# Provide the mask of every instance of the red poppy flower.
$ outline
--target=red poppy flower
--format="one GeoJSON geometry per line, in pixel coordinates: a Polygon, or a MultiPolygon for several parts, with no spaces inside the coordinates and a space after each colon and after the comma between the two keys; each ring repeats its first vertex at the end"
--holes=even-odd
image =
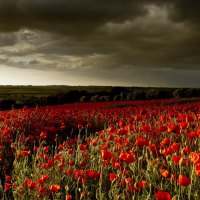
{"type": "Polygon", "coordinates": [[[93,178],[98,178],[100,175],[100,173],[95,171],[88,171],[87,173],[88,177],[93,178]]]}
{"type": "Polygon", "coordinates": [[[38,187],[37,189],[39,197],[43,197],[43,196],[47,195],[48,191],[48,189],[44,187],[40,186],[42,187],[38,187]]]}
{"type": "Polygon", "coordinates": [[[4,160],[4,154],[2,153],[0,153],[0,162],[3,162],[4,160]]]}
{"type": "Polygon", "coordinates": [[[179,155],[176,155],[172,156],[172,158],[174,162],[175,165],[178,165],[180,160],[180,159],[183,157],[179,155]]]}
{"type": "Polygon", "coordinates": [[[168,132],[172,132],[178,134],[180,133],[180,127],[177,125],[169,125],[168,130],[168,132]]]}
{"type": "Polygon", "coordinates": [[[88,163],[84,161],[80,161],[79,165],[81,166],[79,167],[83,167],[83,168],[87,166],[88,163]]]}
{"type": "Polygon", "coordinates": [[[83,144],[81,144],[80,143],[79,148],[81,151],[86,151],[87,149],[87,145],[83,144]]]}
{"type": "Polygon", "coordinates": [[[5,146],[0,145],[0,151],[5,149],[5,146]]]}
{"type": "Polygon", "coordinates": [[[194,164],[199,163],[200,163],[200,153],[192,152],[190,152],[190,158],[191,160],[194,164]]]}
{"type": "Polygon", "coordinates": [[[72,200],[72,195],[68,194],[67,196],[66,194],[66,200],[72,200]]]}
{"type": "Polygon", "coordinates": [[[85,170],[74,170],[73,174],[74,172],[74,180],[78,181],[79,180],[83,183],[84,182],[85,184],[87,176],[87,175],[85,170]]]}
{"type": "Polygon", "coordinates": [[[117,134],[120,135],[127,135],[128,134],[128,130],[127,130],[124,128],[120,128],[119,130],[118,128],[117,134]]]}
{"type": "Polygon", "coordinates": [[[78,124],[78,128],[80,131],[83,127],[83,125],[82,124],[78,124]]]}
{"type": "Polygon", "coordinates": [[[40,178],[38,178],[38,183],[43,184],[48,181],[49,177],[48,175],[44,174],[43,175],[42,174],[40,178]]]}
{"type": "Polygon", "coordinates": [[[148,146],[149,142],[149,140],[143,137],[138,137],[136,140],[135,145],[139,147],[148,146]]]}
{"type": "Polygon", "coordinates": [[[8,183],[5,183],[4,186],[4,190],[6,191],[11,189],[12,188],[12,184],[8,183]]]}
{"type": "Polygon", "coordinates": [[[29,156],[30,155],[30,151],[24,150],[22,150],[21,153],[23,156],[29,156]]]}
{"type": "Polygon", "coordinates": [[[132,185],[133,183],[133,179],[131,178],[125,178],[124,180],[127,186],[128,185],[132,185]]]}
{"type": "Polygon", "coordinates": [[[91,123],[87,123],[87,128],[92,128],[92,124],[91,123]]]}
{"type": "Polygon", "coordinates": [[[71,169],[66,169],[66,173],[69,175],[71,175],[73,172],[73,170],[71,169]]]}
{"type": "Polygon", "coordinates": [[[11,176],[7,175],[5,176],[6,182],[9,182],[9,184],[12,180],[11,176]]]}
{"type": "Polygon", "coordinates": [[[43,151],[46,153],[50,152],[49,151],[49,147],[45,146],[44,148],[43,146],[43,151]]]}
{"type": "Polygon", "coordinates": [[[41,165],[41,169],[46,169],[48,167],[46,163],[44,163],[41,165]]]}
{"type": "Polygon", "coordinates": [[[166,178],[169,176],[169,171],[166,169],[160,169],[160,172],[163,177],[166,178]]]}
{"type": "Polygon", "coordinates": [[[47,133],[43,131],[42,131],[40,135],[40,139],[46,139],[47,137],[47,133]]]}
{"type": "Polygon", "coordinates": [[[161,146],[168,145],[170,145],[170,138],[167,138],[167,137],[163,139],[160,143],[161,146]]]}
{"type": "Polygon", "coordinates": [[[64,123],[61,123],[60,128],[62,130],[64,130],[66,127],[64,123]]]}
{"type": "Polygon", "coordinates": [[[132,193],[138,190],[136,186],[132,185],[127,185],[127,190],[132,193]]]}
{"type": "Polygon", "coordinates": [[[189,184],[190,186],[191,181],[188,177],[181,175],[180,174],[177,181],[179,185],[187,187],[189,184]]]}
{"type": "Polygon", "coordinates": [[[61,150],[59,151],[63,150],[64,146],[65,145],[61,144],[58,146],[58,150],[61,150]]]}
{"type": "Polygon", "coordinates": [[[145,180],[141,181],[138,181],[137,183],[137,187],[139,190],[144,188],[147,184],[147,181],[143,181],[145,180]]]}
{"type": "Polygon", "coordinates": [[[36,146],[34,146],[33,150],[36,154],[38,151],[38,147],[36,146]]]}
{"type": "Polygon", "coordinates": [[[113,156],[110,160],[110,162],[113,166],[114,164],[116,161],[116,160],[113,156]]]}
{"type": "Polygon", "coordinates": [[[129,153],[127,153],[127,156],[125,160],[123,161],[126,162],[128,164],[130,164],[134,162],[135,160],[134,156],[129,153]]]}
{"type": "Polygon", "coordinates": [[[160,144],[149,144],[149,146],[148,146],[150,151],[155,155],[159,155],[160,154],[159,149],[160,151],[160,144]]]}
{"type": "Polygon", "coordinates": [[[25,185],[24,183],[25,187],[28,187],[30,189],[35,189],[37,187],[37,183],[34,181],[30,179],[26,179],[25,181],[25,185]]]}
{"type": "Polygon", "coordinates": [[[75,161],[71,159],[68,161],[68,165],[70,166],[74,166],[75,165],[75,161]]]}
{"type": "Polygon", "coordinates": [[[54,165],[54,159],[52,158],[53,159],[49,159],[48,162],[47,166],[49,167],[53,167],[54,165]]]}
{"type": "Polygon", "coordinates": [[[39,157],[43,160],[48,161],[49,157],[48,155],[44,154],[39,154],[39,157]]]}
{"type": "Polygon", "coordinates": [[[167,131],[167,126],[162,126],[164,125],[160,126],[159,126],[157,131],[160,133],[166,131],[167,131]]]}
{"type": "Polygon", "coordinates": [[[120,169],[121,165],[121,163],[119,162],[115,162],[113,167],[117,169],[120,169]]]}
{"type": "Polygon", "coordinates": [[[113,141],[115,137],[113,134],[109,133],[108,138],[109,141],[113,141]]]}
{"type": "Polygon", "coordinates": [[[180,147],[180,143],[174,143],[170,146],[171,150],[172,148],[174,152],[175,152],[179,151],[180,147]]]}
{"type": "Polygon", "coordinates": [[[60,186],[56,184],[52,185],[49,187],[49,188],[51,192],[58,192],[60,190],[60,186]]]}
{"type": "Polygon", "coordinates": [[[171,193],[165,192],[158,192],[155,194],[156,200],[171,200],[172,198],[170,194],[171,193]]]}
{"type": "Polygon", "coordinates": [[[118,178],[118,176],[116,174],[110,173],[109,177],[110,181],[111,182],[112,182],[118,178]]]}
{"type": "Polygon", "coordinates": [[[195,171],[196,175],[200,176],[200,163],[196,163],[198,164],[195,164],[195,171]]]}
{"type": "Polygon", "coordinates": [[[89,143],[93,146],[97,146],[98,143],[97,140],[93,140],[89,143]]]}
{"type": "Polygon", "coordinates": [[[198,136],[197,132],[192,131],[188,133],[187,136],[189,139],[192,139],[198,136]]]}
{"type": "Polygon", "coordinates": [[[181,122],[180,125],[181,129],[186,129],[188,127],[188,123],[186,122],[181,122]]]}
{"type": "Polygon", "coordinates": [[[71,148],[67,150],[68,155],[69,154],[73,154],[73,152],[74,152],[72,148],[71,148]]]}
{"type": "Polygon", "coordinates": [[[54,157],[55,160],[60,160],[61,156],[61,154],[55,154],[54,157]]]}
{"type": "Polygon", "coordinates": [[[123,152],[121,152],[119,156],[119,159],[129,164],[134,162],[135,160],[133,156],[129,153],[123,152]]]}
{"type": "Polygon", "coordinates": [[[63,168],[65,165],[66,164],[62,161],[58,163],[57,165],[60,169],[64,169],[63,168]]]}
{"type": "Polygon", "coordinates": [[[166,156],[167,155],[171,155],[175,152],[174,151],[173,149],[169,147],[170,148],[164,148],[161,153],[161,154],[166,156]]]}
{"type": "Polygon", "coordinates": [[[183,147],[181,150],[181,154],[183,155],[184,153],[184,155],[188,154],[193,150],[189,147],[183,147]]]}
{"type": "Polygon", "coordinates": [[[108,148],[108,146],[106,145],[101,145],[100,148],[100,150],[107,150],[108,148]]]}
{"type": "Polygon", "coordinates": [[[106,160],[110,160],[112,156],[112,153],[111,152],[106,150],[102,150],[101,153],[101,155],[102,159],[106,160]]]}

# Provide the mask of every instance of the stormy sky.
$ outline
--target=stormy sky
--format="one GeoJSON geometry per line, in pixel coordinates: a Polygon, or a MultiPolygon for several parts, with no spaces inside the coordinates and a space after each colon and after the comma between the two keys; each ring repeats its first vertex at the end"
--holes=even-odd
{"type": "Polygon", "coordinates": [[[0,84],[9,85],[100,85],[136,86],[183,87],[200,87],[200,0],[194,0],[84,0],[0,0],[0,84]]]}

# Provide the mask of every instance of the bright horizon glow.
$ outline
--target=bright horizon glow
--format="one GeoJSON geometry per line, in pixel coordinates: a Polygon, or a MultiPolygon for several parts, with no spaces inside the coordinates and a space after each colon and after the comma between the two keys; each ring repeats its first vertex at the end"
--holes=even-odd
{"type": "Polygon", "coordinates": [[[28,69],[19,69],[14,67],[10,67],[1,65],[0,70],[0,85],[31,85],[35,86],[46,85],[57,85],[80,86],[121,86],[156,87],[172,87],[170,88],[183,87],[189,88],[193,87],[196,88],[200,87],[198,84],[192,85],[189,80],[199,80],[200,75],[200,71],[194,71],[194,73],[188,73],[188,70],[183,71],[178,70],[174,70],[172,74],[170,72],[172,71],[160,71],[161,76],[159,77],[155,74],[154,70],[140,70],[130,71],[123,71],[122,69],[117,71],[109,70],[97,70],[92,73],[88,70],[82,71],[76,72],[78,71],[65,71],[61,72],[57,71],[48,71],[28,69]],[[181,81],[177,82],[176,77],[185,76],[185,80],[188,80],[188,85],[184,85],[185,81],[181,81]],[[171,84],[167,81],[171,76],[171,84]],[[141,84],[141,77],[143,77],[144,82],[141,84]]]}

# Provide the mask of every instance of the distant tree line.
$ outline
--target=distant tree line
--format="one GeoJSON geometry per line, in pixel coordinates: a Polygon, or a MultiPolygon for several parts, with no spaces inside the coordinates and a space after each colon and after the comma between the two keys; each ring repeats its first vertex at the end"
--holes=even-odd
{"type": "Polygon", "coordinates": [[[58,105],[70,103],[87,102],[93,102],[114,101],[118,101],[141,100],[159,99],[174,98],[185,98],[200,97],[200,89],[190,88],[165,89],[159,88],[158,89],[154,88],[136,88],[132,90],[129,90],[123,87],[113,87],[111,91],[91,92],[86,91],[88,90],[71,90],[64,93],[60,93],[52,95],[45,97],[25,97],[18,100],[9,98],[0,100],[0,110],[8,110],[14,108],[18,109],[28,105],[28,107],[45,106],[58,105]]]}

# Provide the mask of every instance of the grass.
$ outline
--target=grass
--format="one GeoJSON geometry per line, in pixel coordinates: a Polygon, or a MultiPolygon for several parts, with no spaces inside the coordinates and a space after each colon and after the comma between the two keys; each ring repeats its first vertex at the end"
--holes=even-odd
{"type": "MultiPolygon", "coordinates": [[[[0,98],[5,98],[14,97],[14,98],[34,96],[35,97],[41,97],[48,96],[54,94],[67,92],[71,90],[85,90],[92,93],[105,92],[109,92],[115,87],[109,86],[67,86],[63,85],[55,86],[57,85],[53,85],[51,86],[0,86],[0,98]]],[[[173,89],[171,88],[156,88],[159,89],[161,91],[173,91],[173,89]]],[[[135,89],[137,89],[140,87],[124,87],[129,91],[131,91],[135,89]]],[[[144,87],[144,88],[140,88],[144,90],[148,90],[152,88],[144,87]]]]}

